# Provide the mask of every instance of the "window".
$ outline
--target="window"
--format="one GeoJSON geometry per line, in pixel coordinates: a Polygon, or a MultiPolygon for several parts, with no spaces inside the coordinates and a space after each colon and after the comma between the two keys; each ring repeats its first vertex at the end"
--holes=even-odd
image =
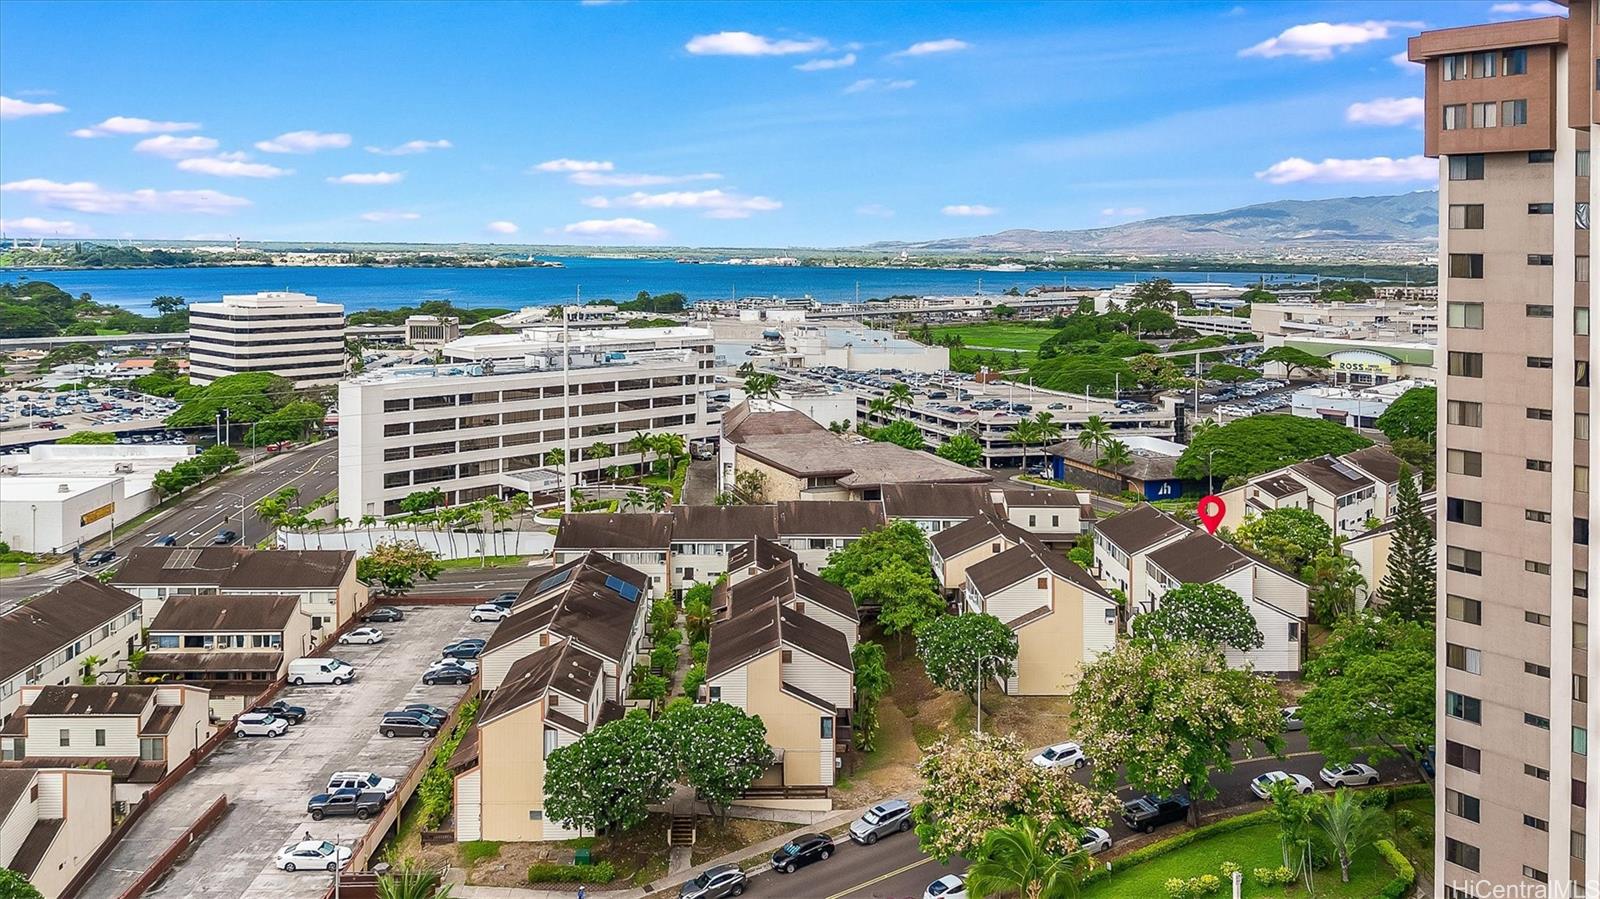
{"type": "Polygon", "coordinates": [[[1472,772],[1479,772],[1481,765],[1481,753],[1478,748],[1447,740],[1445,746],[1445,760],[1448,765],[1472,772]]]}
{"type": "Polygon", "coordinates": [[[1467,127],[1467,113],[1468,107],[1464,104],[1443,106],[1443,130],[1459,130],[1467,127]]]}
{"type": "Polygon", "coordinates": [[[1549,827],[1548,822],[1544,820],[1528,814],[1523,814],[1523,820],[1524,826],[1537,830],[1544,831],[1548,831],[1549,827]]]}
{"type": "Polygon", "coordinates": [[[1531,459],[1525,459],[1525,468],[1530,471],[1549,472],[1552,470],[1552,464],[1549,460],[1531,459]]]}
{"type": "Polygon", "coordinates": [[[1549,678],[1551,674],[1549,667],[1545,665],[1529,661],[1525,661],[1524,666],[1525,673],[1538,677],[1549,678]]]}
{"type": "Polygon", "coordinates": [[[59,746],[62,747],[70,747],[70,730],[66,729],[60,729],[58,734],[59,746]]]}
{"type": "Polygon", "coordinates": [[[1589,490],[1589,468],[1586,466],[1574,466],[1574,473],[1573,488],[1575,492],[1587,493],[1589,490]]]}
{"type": "Polygon", "coordinates": [[[1498,69],[1498,51],[1484,51],[1472,53],[1470,57],[1471,78],[1492,78],[1496,76],[1498,69]]]}
{"type": "MultiPolygon", "coordinates": [[[[1466,155],[1453,155],[1449,157],[1448,180],[1454,181],[1475,180],[1484,180],[1484,156],[1480,154],[1468,154],[1466,155]]],[[[1464,107],[1458,107],[1461,111],[1464,117],[1464,107]]],[[[1584,166],[1586,175],[1586,159],[1584,166]]]]}
{"type": "Polygon", "coordinates": [[[1545,872],[1527,865],[1523,865],[1522,870],[1523,876],[1540,883],[1548,883],[1548,874],[1545,872]]]}
{"type": "Polygon", "coordinates": [[[163,738],[152,738],[140,737],[140,760],[160,760],[165,758],[164,743],[163,738]]]}
{"type": "Polygon", "coordinates": [[[1450,351],[1448,355],[1448,370],[1450,375],[1464,377],[1479,378],[1483,377],[1483,357],[1481,353],[1450,351]]]}
{"type": "Polygon", "coordinates": [[[1471,128],[1491,128],[1497,126],[1497,103],[1492,102],[1475,103],[1471,104],[1471,128]]]}
{"type": "Polygon", "coordinates": [[[1502,51],[1501,58],[1501,75],[1510,76],[1523,75],[1527,73],[1527,51],[1525,47],[1502,51]]]}
{"type": "Polygon", "coordinates": [[[102,747],[106,746],[106,730],[97,728],[94,732],[94,745],[97,747],[102,747]]]}
{"type": "Polygon", "coordinates": [[[1480,576],[1482,572],[1482,552],[1449,545],[1447,549],[1447,568],[1452,571],[1480,576]]]}
{"type": "Polygon", "coordinates": [[[1446,789],[1445,794],[1444,806],[1447,813],[1475,822],[1480,821],[1480,802],[1478,798],[1455,790],[1446,789]]]}
{"type": "Polygon", "coordinates": [[[1524,774],[1539,780],[1550,781],[1550,772],[1546,769],[1529,764],[1524,764],[1524,774]]]}
{"type": "Polygon", "coordinates": [[[833,739],[835,722],[833,716],[822,716],[820,719],[820,737],[823,739],[833,739]]]}
{"type": "Polygon", "coordinates": [[[1446,663],[1448,667],[1472,674],[1481,674],[1481,650],[1447,642],[1446,651],[1446,663]]]}
{"type": "Polygon", "coordinates": [[[708,690],[708,698],[710,702],[717,702],[721,700],[721,690],[720,686],[711,686],[708,690]]]}
{"type": "Polygon", "coordinates": [[[1527,100],[1522,99],[1503,101],[1501,105],[1501,124],[1507,127],[1525,126],[1528,122],[1527,100]]]}
{"type": "Polygon", "coordinates": [[[1456,302],[1447,303],[1447,327],[1479,330],[1483,328],[1483,303],[1456,302]]]}
{"type": "Polygon", "coordinates": [[[1553,366],[1553,361],[1551,357],[1529,356],[1525,358],[1527,368],[1542,369],[1551,369],[1553,366]]]}
{"type": "Polygon", "coordinates": [[[1587,202],[1576,202],[1574,209],[1574,226],[1580,230],[1590,230],[1590,204],[1587,202]]]}
{"type": "Polygon", "coordinates": [[[1482,405],[1476,402],[1449,400],[1447,404],[1447,420],[1449,424],[1471,427],[1482,427],[1482,405]]]}
{"type": "Polygon", "coordinates": [[[1553,256],[1548,254],[1527,254],[1527,264],[1534,266],[1549,266],[1553,265],[1553,256]]]}
{"type": "Polygon", "coordinates": [[[1531,407],[1526,409],[1526,416],[1529,420],[1546,421],[1553,421],[1553,415],[1552,410],[1531,407]]]}
{"type": "Polygon", "coordinates": [[[1589,381],[1589,362],[1586,360],[1577,360],[1575,363],[1575,375],[1574,386],[1586,388],[1590,386],[1589,381]]]}
{"type": "Polygon", "coordinates": [[[1525,712],[1523,717],[1526,725],[1532,726],[1541,729],[1546,730],[1550,730],[1550,723],[1549,718],[1529,712],[1525,712]]]}
{"type": "Polygon", "coordinates": [[[1481,478],[1482,472],[1482,453],[1464,450],[1450,449],[1447,452],[1447,469],[1449,473],[1481,478]]]}
{"type": "Polygon", "coordinates": [[[1481,526],[1482,520],[1482,502],[1453,497],[1447,497],[1447,517],[1449,521],[1474,526],[1481,526]]]}
{"type": "Polygon", "coordinates": [[[1444,81],[1462,80],[1468,77],[1468,56],[1464,54],[1455,54],[1441,58],[1441,76],[1444,81]]]}
{"type": "Polygon", "coordinates": [[[1545,511],[1529,509],[1525,509],[1525,520],[1546,524],[1551,523],[1551,514],[1545,511]]]}
{"type": "Polygon", "coordinates": [[[1587,571],[1580,569],[1573,570],[1573,593],[1575,597],[1584,598],[1588,597],[1588,584],[1587,571]]]}
{"type": "Polygon", "coordinates": [[[1587,545],[1589,541],[1589,523],[1587,518],[1578,517],[1574,519],[1573,532],[1573,539],[1575,544],[1580,545],[1587,545]]]}
{"type": "Polygon", "coordinates": [[[1589,415],[1586,413],[1575,413],[1574,434],[1575,438],[1585,440],[1589,439],[1589,415]]]}
{"type": "Polygon", "coordinates": [[[1577,150],[1575,154],[1575,175],[1579,177],[1589,177],[1589,150],[1577,150]]]}
{"type": "MultiPolygon", "coordinates": [[[[1590,334],[1590,311],[1588,307],[1574,307],[1574,333],[1578,336],[1586,336],[1590,334]]],[[[1579,257],[1585,264],[1584,268],[1587,268],[1587,257],[1579,257]]],[[[1587,277],[1578,279],[1586,282],[1587,277]]],[[[1587,275],[1587,270],[1582,273],[1587,275]]]]}
{"type": "Polygon", "coordinates": [[[788,663],[792,663],[793,659],[793,654],[792,650],[784,649],[781,654],[781,662],[786,664],[788,663]]]}
{"type": "Polygon", "coordinates": [[[1470,624],[1477,625],[1481,624],[1482,616],[1482,604],[1479,600],[1447,593],[1446,602],[1446,612],[1448,618],[1470,624]]]}
{"type": "Polygon", "coordinates": [[[1538,562],[1533,560],[1525,560],[1525,571],[1536,574],[1547,575],[1551,574],[1551,568],[1549,563],[1538,562]]]}
{"type": "Polygon", "coordinates": [[[1298,643],[1300,639],[1299,621],[1290,621],[1287,626],[1287,637],[1290,642],[1294,643],[1298,643]]]}
{"type": "Polygon", "coordinates": [[[1533,164],[1550,163],[1554,163],[1554,151],[1550,150],[1536,150],[1528,152],[1528,163],[1533,164]]]}
{"type": "Polygon", "coordinates": [[[1483,275],[1483,254],[1459,254],[1451,253],[1448,258],[1448,273],[1449,277],[1476,279],[1481,279],[1483,275]]]}
{"type": "Polygon", "coordinates": [[[1553,305],[1537,304],[1527,304],[1525,307],[1525,314],[1528,317],[1543,318],[1553,318],[1553,305]]]}
{"type": "Polygon", "coordinates": [[[1550,617],[1545,614],[1529,610],[1525,610],[1524,616],[1526,622],[1547,627],[1550,626],[1550,617]]]}
{"type": "Polygon", "coordinates": [[[1041,577],[1036,579],[1036,585],[1037,589],[1043,590],[1048,588],[1049,584],[1048,578],[1041,577]]]}
{"type": "Polygon", "coordinates": [[[1528,214],[1533,215],[1546,215],[1554,213],[1554,203],[1530,203],[1527,207],[1528,214]]]}
{"type": "Polygon", "coordinates": [[[1447,691],[1446,696],[1446,713],[1450,717],[1476,724],[1481,723],[1481,700],[1477,698],[1447,691]]]}
{"type": "Polygon", "coordinates": [[[1577,726],[1572,727],[1572,752],[1576,754],[1583,755],[1587,755],[1587,733],[1585,728],[1577,726]]]}
{"type": "Polygon", "coordinates": [[[1576,831],[1571,831],[1569,841],[1569,853],[1572,858],[1582,860],[1585,858],[1585,842],[1583,833],[1576,831]]]}

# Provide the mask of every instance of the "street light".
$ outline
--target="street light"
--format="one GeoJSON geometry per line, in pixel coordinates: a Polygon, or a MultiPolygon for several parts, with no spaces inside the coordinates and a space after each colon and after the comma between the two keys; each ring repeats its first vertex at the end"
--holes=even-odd
{"type": "Polygon", "coordinates": [[[976,693],[977,700],[976,723],[976,732],[979,737],[982,733],[981,726],[982,717],[981,694],[983,681],[985,680],[984,663],[991,660],[1004,661],[1001,657],[993,655],[987,655],[979,658],[976,662],[979,676],[976,693]]]}
{"type": "Polygon", "coordinates": [[[1207,471],[1208,493],[1214,493],[1214,479],[1212,473],[1212,458],[1216,450],[1213,448],[1207,452],[1207,471]]]}

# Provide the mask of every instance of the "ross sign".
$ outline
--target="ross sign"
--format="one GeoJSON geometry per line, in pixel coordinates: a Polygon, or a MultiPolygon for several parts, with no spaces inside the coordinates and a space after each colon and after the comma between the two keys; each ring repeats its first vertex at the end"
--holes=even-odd
{"type": "Polygon", "coordinates": [[[112,502],[83,514],[80,517],[80,527],[85,526],[115,513],[115,503],[112,502]]]}
{"type": "Polygon", "coordinates": [[[1367,374],[1383,374],[1388,375],[1393,373],[1394,360],[1384,355],[1368,351],[1345,351],[1332,354],[1327,358],[1336,371],[1367,374]]]}

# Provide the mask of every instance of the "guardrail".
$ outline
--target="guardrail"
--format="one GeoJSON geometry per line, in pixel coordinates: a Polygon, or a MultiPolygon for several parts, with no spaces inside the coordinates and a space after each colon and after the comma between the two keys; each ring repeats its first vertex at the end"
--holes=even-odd
{"type": "Polygon", "coordinates": [[[369,863],[388,832],[400,818],[404,808],[431,766],[432,760],[440,745],[450,736],[460,719],[460,710],[473,693],[470,689],[451,708],[447,718],[433,739],[429,741],[420,761],[397,786],[395,795],[370,822],[366,831],[352,847],[352,857],[347,870],[354,872],[367,871],[369,863]]]}
{"type": "Polygon", "coordinates": [[[230,808],[226,795],[222,795],[197,818],[195,822],[178,837],[151,865],[137,880],[120,894],[119,899],[137,899],[158,882],[176,863],[181,856],[197,841],[205,836],[220,820],[230,808]]]}

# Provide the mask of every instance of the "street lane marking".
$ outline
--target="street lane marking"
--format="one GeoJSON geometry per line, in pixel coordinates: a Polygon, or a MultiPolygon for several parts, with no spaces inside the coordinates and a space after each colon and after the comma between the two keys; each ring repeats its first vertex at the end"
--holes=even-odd
{"type": "Polygon", "coordinates": [[[924,858],[861,883],[857,884],[831,896],[825,899],[840,899],[854,892],[864,889],[887,879],[906,872],[935,860],[932,856],[924,858]]]}

